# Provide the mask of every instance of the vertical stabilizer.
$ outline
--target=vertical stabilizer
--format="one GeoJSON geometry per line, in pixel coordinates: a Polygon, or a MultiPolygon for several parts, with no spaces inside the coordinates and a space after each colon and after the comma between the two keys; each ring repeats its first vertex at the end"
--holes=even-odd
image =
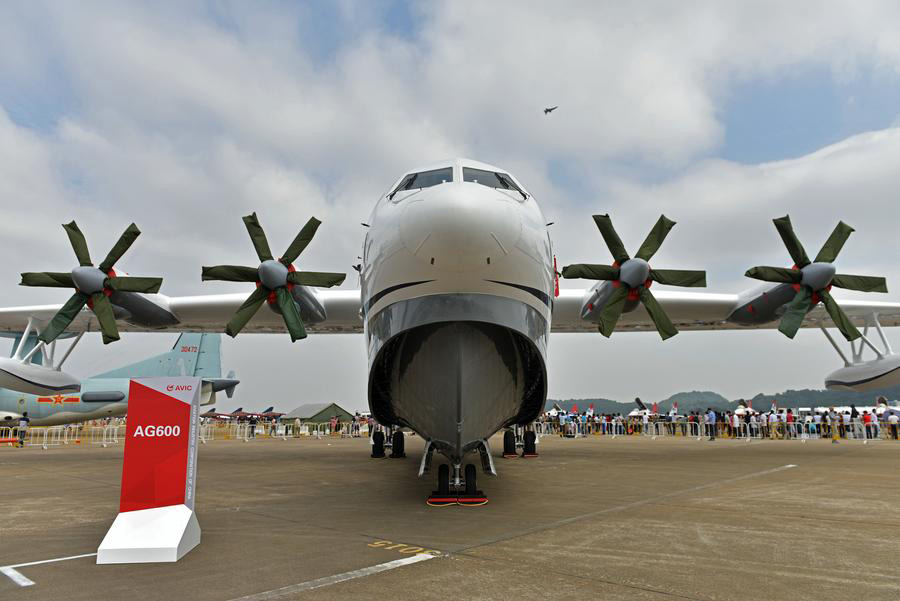
{"type": "Polygon", "coordinates": [[[221,377],[221,334],[184,333],[179,336],[172,349],[168,352],[94,376],[96,378],[136,378],[192,376],[211,379],[221,377]]]}

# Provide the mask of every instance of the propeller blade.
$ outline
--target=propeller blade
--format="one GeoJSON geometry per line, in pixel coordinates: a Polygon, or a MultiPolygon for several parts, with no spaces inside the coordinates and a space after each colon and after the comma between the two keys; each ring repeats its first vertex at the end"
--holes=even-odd
{"type": "Polygon", "coordinates": [[[270,291],[263,286],[260,286],[250,295],[232,317],[226,326],[225,331],[229,336],[234,337],[238,334],[266,300],[270,291]]]}
{"type": "Polygon", "coordinates": [[[620,271],[619,268],[607,265],[585,264],[576,264],[565,266],[562,271],[562,277],[569,279],[574,279],[578,278],[596,280],[618,280],[620,271]]]}
{"type": "Polygon", "coordinates": [[[865,292],[874,292],[887,293],[886,279],[882,277],[840,274],[836,274],[831,281],[833,285],[841,288],[865,292]]]}
{"type": "Polygon", "coordinates": [[[115,290],[125,292],[152,293],[158,293],[163,279],[156,277],[137,277],[127,276],[123,277],[116,276],[107,279],[108,285],[115,290]]]}
{"type": "Polygon", "coordinates": [[[102,292],[98,292],[91,295],[92,306],[92,310],[98,320],[102,334],[103,344],[107,344],[119,340],[119,336],[113,309],[112,305],[107,296],[102,292]]]}
{"type": "Polygon", "coordinates": [[[275,290],[278,304],[282,314],[285,324],[293,342],[300,339],[306,338],[307,334],[300,316],[299,311],[289,291],[284,287],[280,287],[275,290]]]}
{"type": "Polygon", "coordinates": [[[614,228],[609,215],[594,215],[593,218],[605,241],[614,259],[620,264],[627,260],[629,256],[622,242],[614,228]]]}
{"type": "Polygon", "coordinates": [[[662,339],[665,340],[677,334],[678,331],[656,299],[650,290],[645,287],[640,287],[640,299],[646,310],[653,321],[662,339]]]}
{"type": "Polygon", "coordinates": [[[706,287],[706,272],[690,270],[651,269],[649,278],[661,284],[685,287],[706,287]]]}
{"type": "Polygon", "coordinates": [[[298,285],[322,287],[330,287],[342,284],[347,275],[343,273],[295,271],[288,274],[287,281],[298,285]]]}
{"type": "Polygon", "coordinates": [[[260,261],[272,260],[273,257],[268,244],[266,236],[259,222],[255,212],[250,215],[242,217],[260,261]]]}
{"type": "Polygon", "coordinates": [[[620,286],[614,290],[599,315],[600,322],[599,327],[600,332],[606,337],[610,337],[623,310],[628,294],[628,288],[625,286],[620,286]]]}
{"type": "Polygon", "coordinates": [[[286,265],[292,264],[308,245],[311,241],[321,223],[317,218],[311,217],[298,234],[285,252],[281,260],[286,265]]]}
{"type": "Polygon", "coordinates": [[[810,261],[801,243],[794,232],[789,216],[780,218],[772,219],[790,255],[797,267],[802,268],[809,264],[810,261]]]}
{"type": "Polygon", "coordinates": [[[659,248],[676,222],[671,221],[662,214],[649,233],[635,256],[648,262],[659,248]]]}
{"type": "Polygon", "coordinates": [[[126,229],[98,267],[103,272],[108,272],[121,257],[126,252],[141,233],[136,224],[131,223],[126,229]]]}
{"type": "Polygon", "coordinates": [[[757,266],[749,269],[744,276],[768,282],[787,283],[799,283],[802,279],[802,273],[798,270],[777,267],[765,266],[757,266]]]}
{"type": "Polygon", "coordinates": [[[78,314],[87,302],[89,298],[89,296],[77,291],[61,308],[54,316],[49,323],[40,334],[39,339],[46,343],[50,343],[65,330],[72,321],[78,314]]]}
{"type": "Polygon", "coordinates": [[[790,338],[794,338],[812,304],[812,294],[808,287],[803,286],[796,294],[782,318],[778,329],[785,335],[790,338]]]}
{"type": "Polygon", "coordinates": [[[844,222],[840,221],[820,250],[815,259],[815,262],[825,262],[830,263],[834,261],[845,243],[849,237],[855,230],[844,222]]]}
{"type": "Polygon", "coordinates": [[[90,256],[85,237],[74,220],[67,224],[62,224],[69,238],[72,247],[81,266],[93,266],[90,256]]]}
{"type": "Polygon", "coordinates": [[[259,279],[258,268],[251,267],[228,265],[222,265],[218,266],[202,266],[202,281],[213,280],[243,282],[254,282],[259,279]]]}
{"type": "Polygon", "coordinates": [[[52,287],[74,287],[74,282],[70,273],[46,272],[27,272],[21,274],[22,280],[19,285],[29,286],[52,287]]]}
{"type": "Polygon", "coordinates": [[[831,295],[827,290],[822,290],[817,293],[821,296],[823,304],[837,327],[848,341],[853,341],[861,336],[860,332],[849,319],[831,295]]]}

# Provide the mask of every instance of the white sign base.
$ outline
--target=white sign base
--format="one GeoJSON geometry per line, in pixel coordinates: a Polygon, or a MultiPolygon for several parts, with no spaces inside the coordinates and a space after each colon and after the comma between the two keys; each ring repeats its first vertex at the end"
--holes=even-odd
{"type": "Polygon", "coordinates": [[[184,504],[119,513],[100,545],[97,555],[97,564],[172,562],[177,561],[200,543],[201,534],[200,528],[194,511],[184,504]]]}

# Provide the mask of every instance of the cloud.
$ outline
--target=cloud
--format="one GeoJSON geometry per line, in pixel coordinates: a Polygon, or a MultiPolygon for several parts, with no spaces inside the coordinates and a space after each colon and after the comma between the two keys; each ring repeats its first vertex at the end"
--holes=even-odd
{"type": "MultiPolygon", "coordinates": [[[[725,134],[720,110],[735,82],[780,77],[823,66],[844,82],[862,67],[896,78],[900,65],[896,3],[692,3],[567,3],[565,11],[552,4],[448,2],[411,6],[412,30],[397,26],[369,3],[344,2],[320,14],[306,5],[181,3],[152,5],[101,3],[8,4],[0,8],[0,197],[3,209],[2,305],[61,301],[58,291],[14,287],[19,270],[63,270],[73,259],[59,223],[77,218],[98,256],[133,219],[145,233],[121,263],[131,273],[165,275],[164,293],[183,294],[245,290],[238,284],[198,282],[202,264],[254,262],[239,216],[257,211],[274,248],[286,245],[311,214],[325,222],[303,259],[316,269],[349,271],[361,246],[361,228],[378,196],[408,167],[450,156],[469,156],[510,168],[543,203],[561,264],[608,256],[589,214],[609,211],[629,247],[637,247],[661,211],[680,222],[658,257],[660,267],[706,268],[717,291],[748,287],[741,273],[752,264],[784,264],[788,258],[769,220],[789,211],[811,253],[841,217],[859,229],[841,255],[841,271],[882,274],[900,282],[890,246],[900,136],[896,129],[861,134],[801,158],[746,166],[714,158],[725,134]],[[561,108],[547,118],[540,109],[557,103],[561,108]]],[[[680,388],[717,387],[727,394],[750,394],[759,383],[738,368],[703,369],[734,350],[771,375],[772,388],[820,383],[827,360],[802,342],[789,346],[767,334],[688,334],[662,346],[647,335],[616,336],[614,348],[598,337],[563,337],[553,344],[551,395],[660,396],[680,388]],[[606,356],[621,379],[598,382],[569,371],[588,358],[606,356]],[[629,360],[637,354],[672,368],[667,378],[642,378],[646,364],[629,360]]],[[[292,346],[276,336],[246,336],[225,345],[226,359],[243,374],[243,405],[350,398],[355,408],[364,403],[366,362],[359,337],[322,337],[292,346]]],[[[90,343],[73,367],[89,373],[144,354],[171,337],[126,336],[115,354],[90,343]]]]}

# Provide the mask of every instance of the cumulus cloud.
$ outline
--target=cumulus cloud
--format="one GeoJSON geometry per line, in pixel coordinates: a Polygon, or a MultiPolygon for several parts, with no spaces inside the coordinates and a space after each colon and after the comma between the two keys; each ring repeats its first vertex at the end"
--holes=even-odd
{"type": "MultiPolygon", "coordinates": [[[[788,76],[796,70],[824,67],[844,81],[865,68],[896,78],[900,63],[897,3],[640,3],[571,2],[562,10],[551,4],[451,2],[409,6],[412,29],[399,28],[369,2],[339,2],[324,19],[307,6],[186,3],[153,5],[95,2],[6,4],[0,10],[0,197],[5,260],[0,267],[3,305],[61,301],[58,291],[16,288],[19,270],[64,270],[73,260],[59,224],[76,217],[99,255],[132,219],[146,232],[122,262],[129,272],[166,275],[164,292],[172,295],[243,290],[239,284],[199,283],[200,264],[251,262],[252,250],[238,218],[256,209],[274,247],[285,246],[311,214],[326,222],[304,259],[319,269],[349,271],[361,246],[361,227],[374,201],[406,168],[461,154],[506,166],[528,185],[545,207],[561,263],[606,259],[606,250],[588,215],[610,211],[625,241],[636,247],[661,211],[680,222],[659,256],[659,266],[707,268],[715,290],[738,290],[748,285],[740,275],[753,264],[784,264],[788,258],[768,219],[790,212],[811,253],[841,217],[859,229],[841,256],[842,271],[900,276],[889,248],[900,145],[898,129],[864,133],[800,158],[747,166],[713,158],[725,135],[721,112],[734,82],[788,76]],[[540,109],[559,104],[561,109],[545,119],[540,109]]],[[[754,393],[758,382],[738,369],[703,369],[729,353],[710,353],[709,346],[746,354],[773,375],[772,388],[819,384],[828,362],[808,335],[792,347],[766,333],[688,334],[662,346],[647,335],[616,336],[614,346],[598,337],[561,337],[554,345],[551,395],[656,396],[705,385],[733,395],[754,393]],[[585,357],[608,356],[623,379],[599,382],[572,373],[585,357]],[[628,358],[637,355],[671,367],[671,373],[632,389],[640,370],[628,358]],[[797,361],[799,347],[809,358],[797,361]]],[[[291,346],[283,337],[247,336],[226,344],[226,358],[242,372],[245,406],[332,399],[363,407],[366,360],[358,337],[324,337],[291,346]],[[299,388],[292,376],[309,374],[299,388]]],[[[74,366],[86,373],[147,353],[172,337],[131,335],[112,353],[91,345],[74,366]]]]}

